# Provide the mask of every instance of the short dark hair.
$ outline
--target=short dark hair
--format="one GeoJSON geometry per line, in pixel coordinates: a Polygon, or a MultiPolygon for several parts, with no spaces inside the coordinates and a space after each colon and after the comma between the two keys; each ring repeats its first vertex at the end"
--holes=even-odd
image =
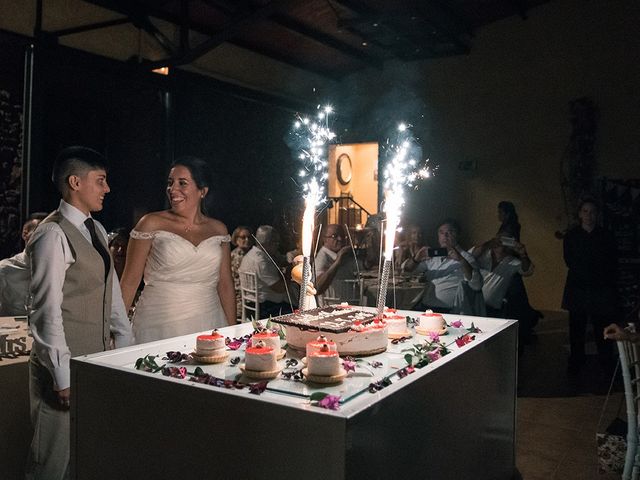
{"type": "Polygon", "coordinates": [[[192,177],[195,182],[198,189],[208,188],[211,189],[212,179],[212,175],[208,164],[203,159],[193,156],[184,156],[177,159],[171,164],[170,169],[180,165],[186,167],[190,172],[192,177]]]}
{"type": "Polygon", "coordinates": [[[582,208],[585,204],[591,204],[595,206],[598,211],[600,211],[600,207],[595,197],[591,196],[584,196],[579,200],[577,208],[577,210],[578,214],[582,208]]]}
{"type": "Polygon", "coordinates": [[[460,225],[456,219],[452,218],[446,218],[441,220],[438,224],[436,228],[438,231],[440,227],[446,224],[451,226],[456,232],[458,235],[461,233],[461,229],[460,225]]]}
{"type": "Polygon", "coordinates": [[[92,170],[107,170],[105,157],[95,150],[88,147],[80,146],[71,146],[65,148],[59,152],[54,163],[52,174],[52,181],[59,191],[63,195],[67,192],[68,186],[68,180],[71,175],[76,175],[81,176],[92,170]]]}

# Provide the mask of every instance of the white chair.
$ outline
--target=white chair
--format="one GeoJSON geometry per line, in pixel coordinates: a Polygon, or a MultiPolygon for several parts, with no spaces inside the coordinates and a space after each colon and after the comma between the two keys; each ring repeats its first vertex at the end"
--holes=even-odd
{"type": "Polygon", "coordinates": [[[258,296],[257,273],[239,271],[242,304],[241,321],[242,322],[250,321],[252,318],[258,320],[260,317],[258,296]],[[250,311],[250,315],[246,314],[250,311]]]}
{"type": "Polygon", "coordinates": [[[626,404],[628,428],[627,437],[627,448],[622,479],[627,480],[632,479],[637,480],[640,472],[640,457],[638,449],[638,429],[640,394],[640,357],[637,345],[633,343],[624,341],[617,341],[624,386],[626,404]]]}

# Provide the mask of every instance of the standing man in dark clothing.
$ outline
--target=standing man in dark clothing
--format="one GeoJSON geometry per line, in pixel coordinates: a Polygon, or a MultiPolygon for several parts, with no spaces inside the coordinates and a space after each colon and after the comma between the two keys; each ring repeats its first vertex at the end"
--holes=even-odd
{"type": "Polygon", "coordinates": [[[585,337],[587,321],[591,320],[600,361],[605,365],[611,360],[612,343],[604,341],[602,332],[607,325],[613,321],[616,310],[616,291],[615,286],[617,263],[617,255],[615,241],[611,233],[597,225],[598,207],[593,199],[582,200],[578,210],[579,225],[569,230],[564,239],[564,258],[568,271],[563,297],[562,308],[569,311],[570,346],[569,373],[577,373],[585,362],[585,337]]]}

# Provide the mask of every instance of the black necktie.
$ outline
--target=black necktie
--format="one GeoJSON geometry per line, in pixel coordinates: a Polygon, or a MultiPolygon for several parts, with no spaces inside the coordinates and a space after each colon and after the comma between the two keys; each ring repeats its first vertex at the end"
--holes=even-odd
{"type": "Polygon", "coordinates": [[[108,274],[110,266],[110,258],[109,254],[102,243],[99,239],[97,235],[95,226],[94,222],[92,218],[87,218],[84,223],[88,230],[90,234],[93,247],[95,248],[102,258],[104,263],[105,273],[105,281],[106,281],[108,274]]]}

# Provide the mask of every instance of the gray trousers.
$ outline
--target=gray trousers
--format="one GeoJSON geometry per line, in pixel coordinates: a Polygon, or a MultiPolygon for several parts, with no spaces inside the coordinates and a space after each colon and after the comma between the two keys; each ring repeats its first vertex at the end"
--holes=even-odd
{"type": "Polygon", "coordinates": [[[27,459],[26,480],[66,480],[70,478],[69,466],[70,448],[70,413],[57,408],[58,403],[56,394],[53,390],[53,380],[51,374],[39,361],[33,351],[29,362],[30,408],[31,420],[34,430],[34,434],[27,459]]]}

